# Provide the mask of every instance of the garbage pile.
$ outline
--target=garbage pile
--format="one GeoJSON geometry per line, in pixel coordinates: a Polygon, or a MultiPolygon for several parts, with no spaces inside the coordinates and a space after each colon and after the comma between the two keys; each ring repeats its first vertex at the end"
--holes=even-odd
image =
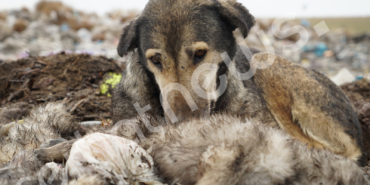
{"type": "MultiPolygon", "coordinates": [[[[370,33],[365,33],[358,35],[352,35],[343,30],[329,30],[327,26],[322,22],[316,25],[312,25],[306,20],[301,20],[300,23],[292,21],[286,21],[279,25],[277,20],[257,20],[256,24],[251,30],[249,35],[245,40],[249,47],[255,47],[262,50],[272,51],[262,44],[268,42],[272,47],[275,53],[303,66],[308,68],[317,70],[325,74],[331,78],[335,77],[337,86],[348,82],[352,82],[357,79],[361,79],[370,72],[370,33]],[[292,44],[298,44],[303,41],[301,46],[291,47],[292,44]],[[263,30],[264,35],[260,36],[263,30]],[[338,74],[341,70],[342,74],[338,74]]],[[[244,41],[239,38],[238,42],[244,41]]]]}
{"type": "MultiPolygon", "coordinates": [[[[25,8],[17,10],[0,12],[0,60],[15,60],[30,56],[46,56],[64,51],[68,53],[85,53],[95,55],[101,55],[118,60],[123,61],[116,52],[116,48],[122,28],[140,12],[133,11],[114,11],[102,16],[92,13],[87,13],[76,10],[57,1],[40,1],[35,7],[34,12],[25,8]]],[[[370,32],[359,35],[352,35],[343,30],[328,30],[324,22],[311,26],[309,21],[302,19],[299,23],[295,20],[281,21],[277,20],[257,19],[257,23],[251,30],[246,40],[248,46],[270,51],[262,43],[268,43],[272,46],[273,52],[305,67],[317,70],[332,78],[339,85],[362,78],[370,72],[370,32]],[[293,44],[299,44],[301,41],[305,41],[303,45],[296,47],[289,47],[293,44]]],[[[241,43],[244,41],[240,34],[236,34],[237,42],[241,43]]]]}
{"type": "Polygon", "coordinates": [[[10,121],[19,119],[23,116],[27,114],[30,109],[36,105],[57,101],[64,101],[69,111],[81,121],[102,120],[111,118],[111,99],[108,95],[112,90],[115,84],[106,84],[105,82],[114,77],[119,78],[115,81],[120,81],[120,76],[123,69],[118,66],[117,61],[101,56],[93,56],[86,54],[68,54],[63,52],[55,55],[44,57],[33,57],[25,58],[15,61],[4,62],[0,64],[0,116],[5,120],[0,120],[0,126],[10,121]],[[105,88],[105,92],[100,90],[105,88]]]}
{"type": "Polygon", "coordinates": [[[93,13],[87,13],[75,10],[57,1],[40,1],[36,6],[34,12],[25,8],[16,10],[0,12],[0,60],[14,60],[30,56],[46,56],[64,51],[68,53],[84,53],[96,55],[103,55],[109,58],[118,58],[116,47],[122,29],[129,20],[136,16],[137,12],[131,11],[115,11],[103,16],[99,16],[93,13]]]}

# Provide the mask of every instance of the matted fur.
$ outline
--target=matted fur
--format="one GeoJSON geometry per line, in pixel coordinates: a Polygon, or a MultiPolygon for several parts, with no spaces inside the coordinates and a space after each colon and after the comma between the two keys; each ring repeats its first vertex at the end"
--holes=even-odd
{"type": "Polygon", "coordinates": [[[98,175],[92,175],[90,176],[84,175],[82,176],[76,180],[71,181],[68,185],[107,185],[110,183],[108,183],[98,175]]]}
{"type": "Polygon", "coordinates": [[[35,149],[39,148],[42,143],[48,140],[53,139],[57,139],[61,137],[61,135],[66,135],[71,134],[78,130],[79,124],[75,121],[73,116],[66,110],[63,104],[59,103],[49,103],[44,106],[40,106],[31,110],[30,114],[26,117],[22,123],[15,122],[4,125],[1,129],[2,131],[0,136],[1,140],[0,161],[0,165],[10,161],[14,156],[22,151],[26,151],[35,149]],[[2,128],[6,128],[5,130],[2,128]]]}
{"type": "Polygon", "coordinates": [[[57,185],[62,184],[63,178],[65,174],[65,169],[60,167],[57,163],[45,163],[37,159],[36,154],[32,151],[23,151],[16,155],[5,168],[0,168],[0,184],[3,185],[26,184],[33,184],[31,185],[41,184],[41,181],[47,182],[51,176],[53,179],[53,184],[57,185]]]}
{"type": "Polygon", "coordinates": [[[28,113],[28,108],[32,106],[27,103],[23,102],[19,102],[10,105],[4,108],[0,108],[0,126],[2,126],[16,120],[20,119],[28,113]]]}
{"type": "Polygon", "coordinates": [[[159,133],[154,134],[145,141],[140,144],[150,150],[161,177],[171,182],[179,183],[183,185],[192,184],[204,185],[209,184],[229,185],[236,184],[240,185],[301,184],[369,184],[363,172],[354,162],[347,158],[325,150],[310,149],[298,141],[293,139],[285,132],[265,125],[255,120],[245,121],[233,117],[216,115],[209,118],[197,119],[175,126],[164,127],[159,133]]]}
{"type": "MultiPolygon", "coordinates": [[[[192,184],[204,185],[213,184],[217,185],[232,184],[238,185],[257,184],[362,184],[369,184],[361,169],[352,161],[342,156],[336,155],[329,151],[311,149],[294,139],[284,131],[274,128],[255,120],[245,121],[235,117],[220,115],[216,115],[208,118],[196,119],[177,125],[165,125],[160,122],[165,120],[149,119],[155,124],[164,126],[159,132],[153,134],[139,144],[150,151],[160,175],[168,183],[175,182],[183,185],[192,184]]],[[[27,150],[17,154],[5,168],[0,169],[0,184],[12,184],[25,177],[28,183],[38,183],[37,172],[45,164],[36,158],[34,151],[27,150]]],[[[133,139],[136,131],[132,124],[118,124],[109,132],[119,135],[128,136],[133,139]]],[[[106,184],[108,180],[97,176],[84,176],[70,183],[74,185],[93,184],[106,184]]],[[[69,119],[70,114],[56,114],[63,113],[63,107],[56,106],[48,113],[58,115],[60,120],[65,120],[64,124],[74,124],[73,120],[69,119]]],[[[60,139],[55,142],[45,142],[44,145],[56,144],[55,146],[74,141],[64,141],[60,139]]],[[[33,116],[42,118],[44,110],[39,108],[40,111],[33,112],[33,116]]],[[[60,184],[62,174],[58,172],[58,177],[54,182],[60,184]]],[[[45,173],[42,177],[46,182],[51,173],[45,173]]],[[[135,124],[143,120],[130,120],[135,124]]],[[[55,163],[50,163],[51,168],[57,167],[55,163]]],[[[48,122],[52,125],[56,122],[48,122]]]]}

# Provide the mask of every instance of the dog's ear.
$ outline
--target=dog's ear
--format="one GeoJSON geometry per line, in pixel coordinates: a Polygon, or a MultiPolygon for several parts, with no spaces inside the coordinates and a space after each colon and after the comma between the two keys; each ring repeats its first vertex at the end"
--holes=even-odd
{"type": "Polygon", "coordinates": [[[127,55],[127,53],[133,50],[138,46],[137,41],[137,19],[133,19],[129,24],[123,28],[123,32],[121,35],[119,43],[117,47],[118,54],[122,57],[122,56],[127,55]]]}
{"type": "Polygon", "coordinates": [[[255,23],[255,19],[243,5],[239,3],[234,0],[217,0],[217,5],[216,5],[219,11],[221,16],[231,27],[234,31],[237,28],[239,28],[244,37],[245,38],[248,34],[250,29],[255,23]]]}

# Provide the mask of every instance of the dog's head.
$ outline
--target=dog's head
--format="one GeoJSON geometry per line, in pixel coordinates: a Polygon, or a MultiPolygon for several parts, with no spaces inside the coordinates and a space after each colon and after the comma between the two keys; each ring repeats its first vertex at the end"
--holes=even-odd
{"type": "MultiPolygon", "coordinates": [[[[236,51],[236,42],[232,32],[238,27],[245,38],[250,29],[254,24],[254,18],[245,7],[233,0],[150,0],[141,15],[124,28],[118,48],[118,54],[122,56],[137,48],[140,58],[141,64],[151,72],[154,76],[162,95],[164,102],[163,107],[168,117],[172,111],[180,121],[191,116],[200,116],[205,114],[209,114],[211,105],[214,99],[209,92],[214,92],[220,84],[218,78],[210,74],[210,68],[213,69],[223,63],[220,53],[226,52],[232,59],[236,51]],[[194,79],[198,83],[201,90],[194,88],[194,79]],[[199,95],[198,91],[202,91],[204,95],[199,95]],[[202,69],[198,68],[202,65],[202,69]]],[[[170,119],[175,122],[178,119],[170,119]]]]}

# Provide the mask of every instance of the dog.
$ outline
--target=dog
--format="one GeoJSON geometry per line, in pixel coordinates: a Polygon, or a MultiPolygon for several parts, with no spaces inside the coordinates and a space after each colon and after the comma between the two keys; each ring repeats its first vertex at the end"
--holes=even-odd
{"type": "MultiPolygon", "coordinates": [[[[315,71],[303,68],[280,57],[267,53],[263,53],[253,50],[246,56],[243,52],[246,47],[237,44],[233,35],[234,29],[239,29],[244,39],[255,22],[254,18],[244,6],[234,0],[150,0],[141,14],[124,27],[117,49],[120,56],[131,54],[121,80],[114,91],[112,102],[113,122],[132,118],[144,112],[154,116],[164,117],[173,123],[180,123],[191,118],[199,118],[214,114],[225,114],[237,117],[257,119],[266,124],[283,129],[293,137],[310,147],[321,149],[327,149],[356,161],[363,166],[364,162],[363,153],[362,132],[357,115],[352,105],[344,93],[336,85],[323,75],[315,71]],[[240,80],[234,75],[235,69],[242,74],[254,69],[256,73],[248,80],[240,80]],[[255,69],[254,65],[265,62],[270,60],[271,66],[265,69],[255,69]],[[228,65],[225,59],[225,53],[231,59],[228,65]]],[[[151,129],[143,130],[147,135],[151,129]]]]}

